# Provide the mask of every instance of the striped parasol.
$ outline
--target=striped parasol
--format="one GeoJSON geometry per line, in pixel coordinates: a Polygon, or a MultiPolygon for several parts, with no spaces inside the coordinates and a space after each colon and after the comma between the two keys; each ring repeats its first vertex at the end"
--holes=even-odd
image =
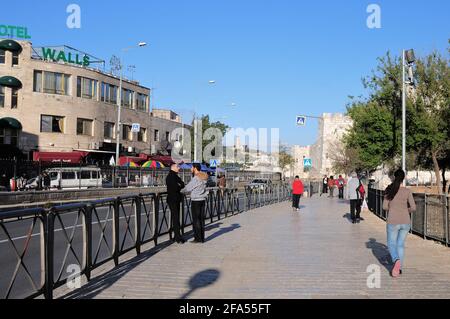
{"type": "Polygon", "coordinates": [[[165,168],[165,167],[162,163],[158,161],[151,160],[146,162],[141,166],[144,168],[165,168]]]}
{"type": "Polygon", "coordinates": [[[139,165],[133,162],[128,162],[122,166],[127,167],[131,167],[135,168],[140,166],[139,165]]]}

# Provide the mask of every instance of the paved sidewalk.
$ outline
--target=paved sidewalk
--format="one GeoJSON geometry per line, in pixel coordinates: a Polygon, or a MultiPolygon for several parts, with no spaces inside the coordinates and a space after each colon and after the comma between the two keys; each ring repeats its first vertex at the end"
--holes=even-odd
{"type": "Polygon", "coordinates": [[[302,212],[293,213],[289,203],[283,203],[250,211],[221,221],[208,227],[206,244],[169,245],[158,251],[146,253],[127,262],[110,272],[95,279],[82,288],[65,297],[74,298],[145,298],[149,299],[174,298],[298,298],[314,299],[319,298],[450,298],[450,248],[412,235],[407,238],[406,263],[403,276],[397,279],[390,278],[386,264],[388,252],[386,246],[385,223],[367,211],[362,214],[364,221],[354,226],[348,219],[349,204],[341,200],[316,197],[302,201],[302,212]],[[367,267],[373,264],[381,267],[381,289],[371,289],[367,287],[367,267]]]}

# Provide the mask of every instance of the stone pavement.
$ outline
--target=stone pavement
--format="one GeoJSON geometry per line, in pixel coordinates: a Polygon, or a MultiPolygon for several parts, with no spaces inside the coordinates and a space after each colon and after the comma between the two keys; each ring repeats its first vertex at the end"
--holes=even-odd
{"type": "Polygon", "coordinates": [[[353,225],[348,218],[349,205],[345,201],[316,197],[312,199],[302,199],[301,213],[293,212],[289,203],[283,203],[254,210],[223,220],[208,227],[206,244],[167,245],[156,251],[150,251],[132,259],[110,272],[95,278],[89,284],[69,294],[65,298],[139,298],[154,299],[177,298],[264,298],[309,299],[328,298],[450,298],[450,248],[410,235],[407,240],[406,263],[403,276],[397,279],[391,278],[386,263],[389,259],[386,246],[385,223],[370,213],[363,211],[361,224],[353,225]],[[369,289],[367,285],[369,274],[366,269],[371,265],[379,266],[381,273],[380,288],[369,289]]]}

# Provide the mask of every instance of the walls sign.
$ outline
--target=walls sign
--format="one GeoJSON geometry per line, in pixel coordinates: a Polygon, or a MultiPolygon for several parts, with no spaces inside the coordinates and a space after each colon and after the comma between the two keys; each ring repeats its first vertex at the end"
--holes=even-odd
{"type": "Polygon", "coordinates": [[[43,54],[42,56],[44,60],[48,60],[56,62],[63,62],[68,63],[75,64],[86,67],[90,65],[90,57],[84,54],[76,52],[69,52],[67,53],[63,51],[50,48],[45,48],[45,47],[41,49],[43,54]]]}

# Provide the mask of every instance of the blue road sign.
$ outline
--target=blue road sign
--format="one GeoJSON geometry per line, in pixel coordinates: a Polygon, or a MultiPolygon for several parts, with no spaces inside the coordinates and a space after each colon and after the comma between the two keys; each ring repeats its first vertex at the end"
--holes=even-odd
{"type": "Polygon", "coordinates": [[[312,167],[312,159],[304,159],[304,167],[312,167]]]}
{"type": "Polygon", "coordinates": [[[304,116],[297,116],[296,121],[297,125],[300,126],[305,126],[306,124],[306,117],[304,116]]]}
{"type": "Polygon", "coordinates": [[[133,123],[132,126],[132,132],[135,133],[139,133],[141,128],[139,123],[133,123]]]}
{"type": "Polygon", "coordinates": [[[220,165],[220,161],[216,159],[212,159],[211,161],[210,159],[210,166],[211,168],[215,168],[219,166],[220,165]]]}

